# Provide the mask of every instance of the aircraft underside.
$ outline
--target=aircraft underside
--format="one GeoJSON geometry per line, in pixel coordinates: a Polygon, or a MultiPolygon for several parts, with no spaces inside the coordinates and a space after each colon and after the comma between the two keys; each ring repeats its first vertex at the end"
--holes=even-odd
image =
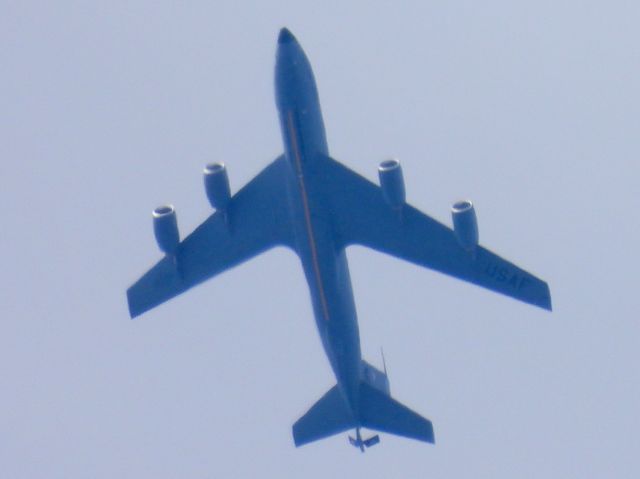
{"type": "Polygon", "coordinates": [[[356,437],[349,436],[349,442],[363,451],[379,442],[379,435],[362,439],[361,427],[431,443],[435,441],[431,422],[392,398],[386,370],[381,371],[361,359],[358,325],[345,248],[357,244],[551,311],[550,289],[545,282],[480,245],[475,209],[470,201],[456,202],[452,208],[453,229],[439,223],[407,203],[402,168],[397,160],[385,160],[378,167],[379,184],[374,184],[329,156],[317,90],[310,64],[298,42],[285,28],[279,35],[276,68],[276,100],[285,152],[235,194],[231,194],[226,167],[223,163],[208,164],[204,172],[205,192],[214,212],[188,236],[180,239],[174,206],[160,206],[153,213],[155,239],[165,256],[127,290],[130,315],[134,318],[201,283],[276,246],[285,246],[299,254],[311,294],[316,323],[336,379],[336,384],[293,425],[294,443],[298,446],[353,429],[356,437]]]}

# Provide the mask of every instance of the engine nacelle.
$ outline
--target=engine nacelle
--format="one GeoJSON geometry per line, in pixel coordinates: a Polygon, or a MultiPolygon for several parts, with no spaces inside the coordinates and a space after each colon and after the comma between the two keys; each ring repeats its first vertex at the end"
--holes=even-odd
{"type": "Polygon", "coordinates": [[[180,241],[175,210],[172,205],[167,205],[156,208],[153,212],[153,224],[155,237],[160,250],[167,254],[174,254],[180,241]]]}
{"type": "Polygon", "coordinates": [[[380,183],[385,201],[393,208],[400,208],[405,202],[405,189],[402,169],[399,160],[395,159],[389,159],[380,163],[378,170],[380,183]]]}
{"type": "Polygon", "coordinates": [[[207,164],[204,170],[204,179],[206,194],[211,205],[217,210],[224,210],[227,206],[231,197],[228,177],[225,164],[224,163],[219,162],[207,164]]]}
{"type": "Polygon", "coordinates": [[[478,244],[479,238],[477,220],[474,207],[471,201],[467,200],[463,200],[457,202],[452,205],[452,216],[455,235],[460,245],[468,251],[472,251],[478,244]]]}

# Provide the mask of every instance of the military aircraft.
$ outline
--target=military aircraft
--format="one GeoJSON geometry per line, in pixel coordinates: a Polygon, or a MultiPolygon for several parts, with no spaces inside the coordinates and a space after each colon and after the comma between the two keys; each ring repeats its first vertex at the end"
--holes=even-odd
{"type": "Polygon", "coordinates": [[[381,371],[362,359],[356,311],[345,250],[350,245],[359,244],[551,311],[550,291],[546,283],[479,245],[475,209],[470,201],[459,201],[452,206],[453,230],[430,218],[405,202],[405,188],[400,163],[394,159],[382,161],[378,169],[380,185],[372,183],[330,157],[315,80],[310,64],[299,43],[285,27],[279,32],[275,73],[275,91],[284,148],[284,152],[232,197],[224,163],[211,163],[204,168],[204,184],[208,200],[216,211],[181,242],[173,205],[161,206],[153,211],[154,234],[164,257],[126,291],[132,319],[214,276],[276,246],[287,246],[299,256],[309,287],[317,328],[337,383],[293,425],[293,442],[298,446],[355,428],[356,438],[349,436],[349,442],[362,451],[380,441],[377,435],[362,439],[361,428],[389,433],[430,443],[435,442],[432,423],[391,397],[386,367],[381,371]]]}

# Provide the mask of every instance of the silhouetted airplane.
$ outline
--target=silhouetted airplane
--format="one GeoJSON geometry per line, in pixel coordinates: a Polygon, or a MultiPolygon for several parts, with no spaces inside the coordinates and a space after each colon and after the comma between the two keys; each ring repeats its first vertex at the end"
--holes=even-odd
{"type": "Polygon", "coordinates": [[[204,171],[205,188],[209,201],[216,211],[190,235],[180,242],[174,207],[160,206],[153,213],[155,235],[160,248],[166,255],[127,291],[130,313],[133,318],[200,283],[275,246],[287,246],[298,254],[309,286],[318,330],[337,382],[293,427],[294,443],[298,446],[354,428],[357,436],[349,441],[361,450],[379,442],[378,435],[362,440],[361,427],[434,443],[432,423],[390,397],[388,375],[361,359],[358,324],[345,250],[348,245],[359,244],[452,276],[546,309],[551,309],[550,293],[546,283],[478,245],[478,229],[473,205],[468,201],[457,202],[452,206],[453,230],[432,219],[406,203],[402,171],[398,160],[383,161],[379,167],[379,187],[334,160],[329,155],[316,85],[309,61],[294,36],[285,28],[279,33],[275,74],[276,100],[285,152],[232,197],[226,169],[223,163],[209,164],[204,171]]]}

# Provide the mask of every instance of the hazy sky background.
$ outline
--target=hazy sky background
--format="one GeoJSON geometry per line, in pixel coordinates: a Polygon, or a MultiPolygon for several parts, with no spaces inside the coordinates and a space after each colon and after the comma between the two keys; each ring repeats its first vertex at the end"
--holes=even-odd
{"type": "Polygon", "coordinates": [[[640,415],[638,288],[640,113],[640,4],[636,1],[415,1],[127,2],[29,2],[0,0],[0,200],[2,208],[0,295],[0,476],[10,478],[147,478],[280,477],[532,478],[639,477],[640,415]],[[290,426],[335,382],[315,331],[307,287],[298,259],[288,250],[276,249],[130,322],[124,290],[161,256],[152,235],[150,210],[161,203],[174,202],[183,235],[210,215],[200,170],[207,161],[226,161],[235,191],[283,151],[272,90],[277,33],[287,25],[302,43],[315,69],[332,156],[373,180],[378,162],[392,154],[403,160],[409,202],[449,225],[449,205],[464,196],[476,202],[482,244],[550,282],[555,310],[547,312],[358,247],[348,250],[365,358],[380,366],[379,346],[384,346],[394,397],[434,421],[436,446],[384,435],[381,443],[363,456],[347,444],[346,433],[296,450],[290,426]]]}

